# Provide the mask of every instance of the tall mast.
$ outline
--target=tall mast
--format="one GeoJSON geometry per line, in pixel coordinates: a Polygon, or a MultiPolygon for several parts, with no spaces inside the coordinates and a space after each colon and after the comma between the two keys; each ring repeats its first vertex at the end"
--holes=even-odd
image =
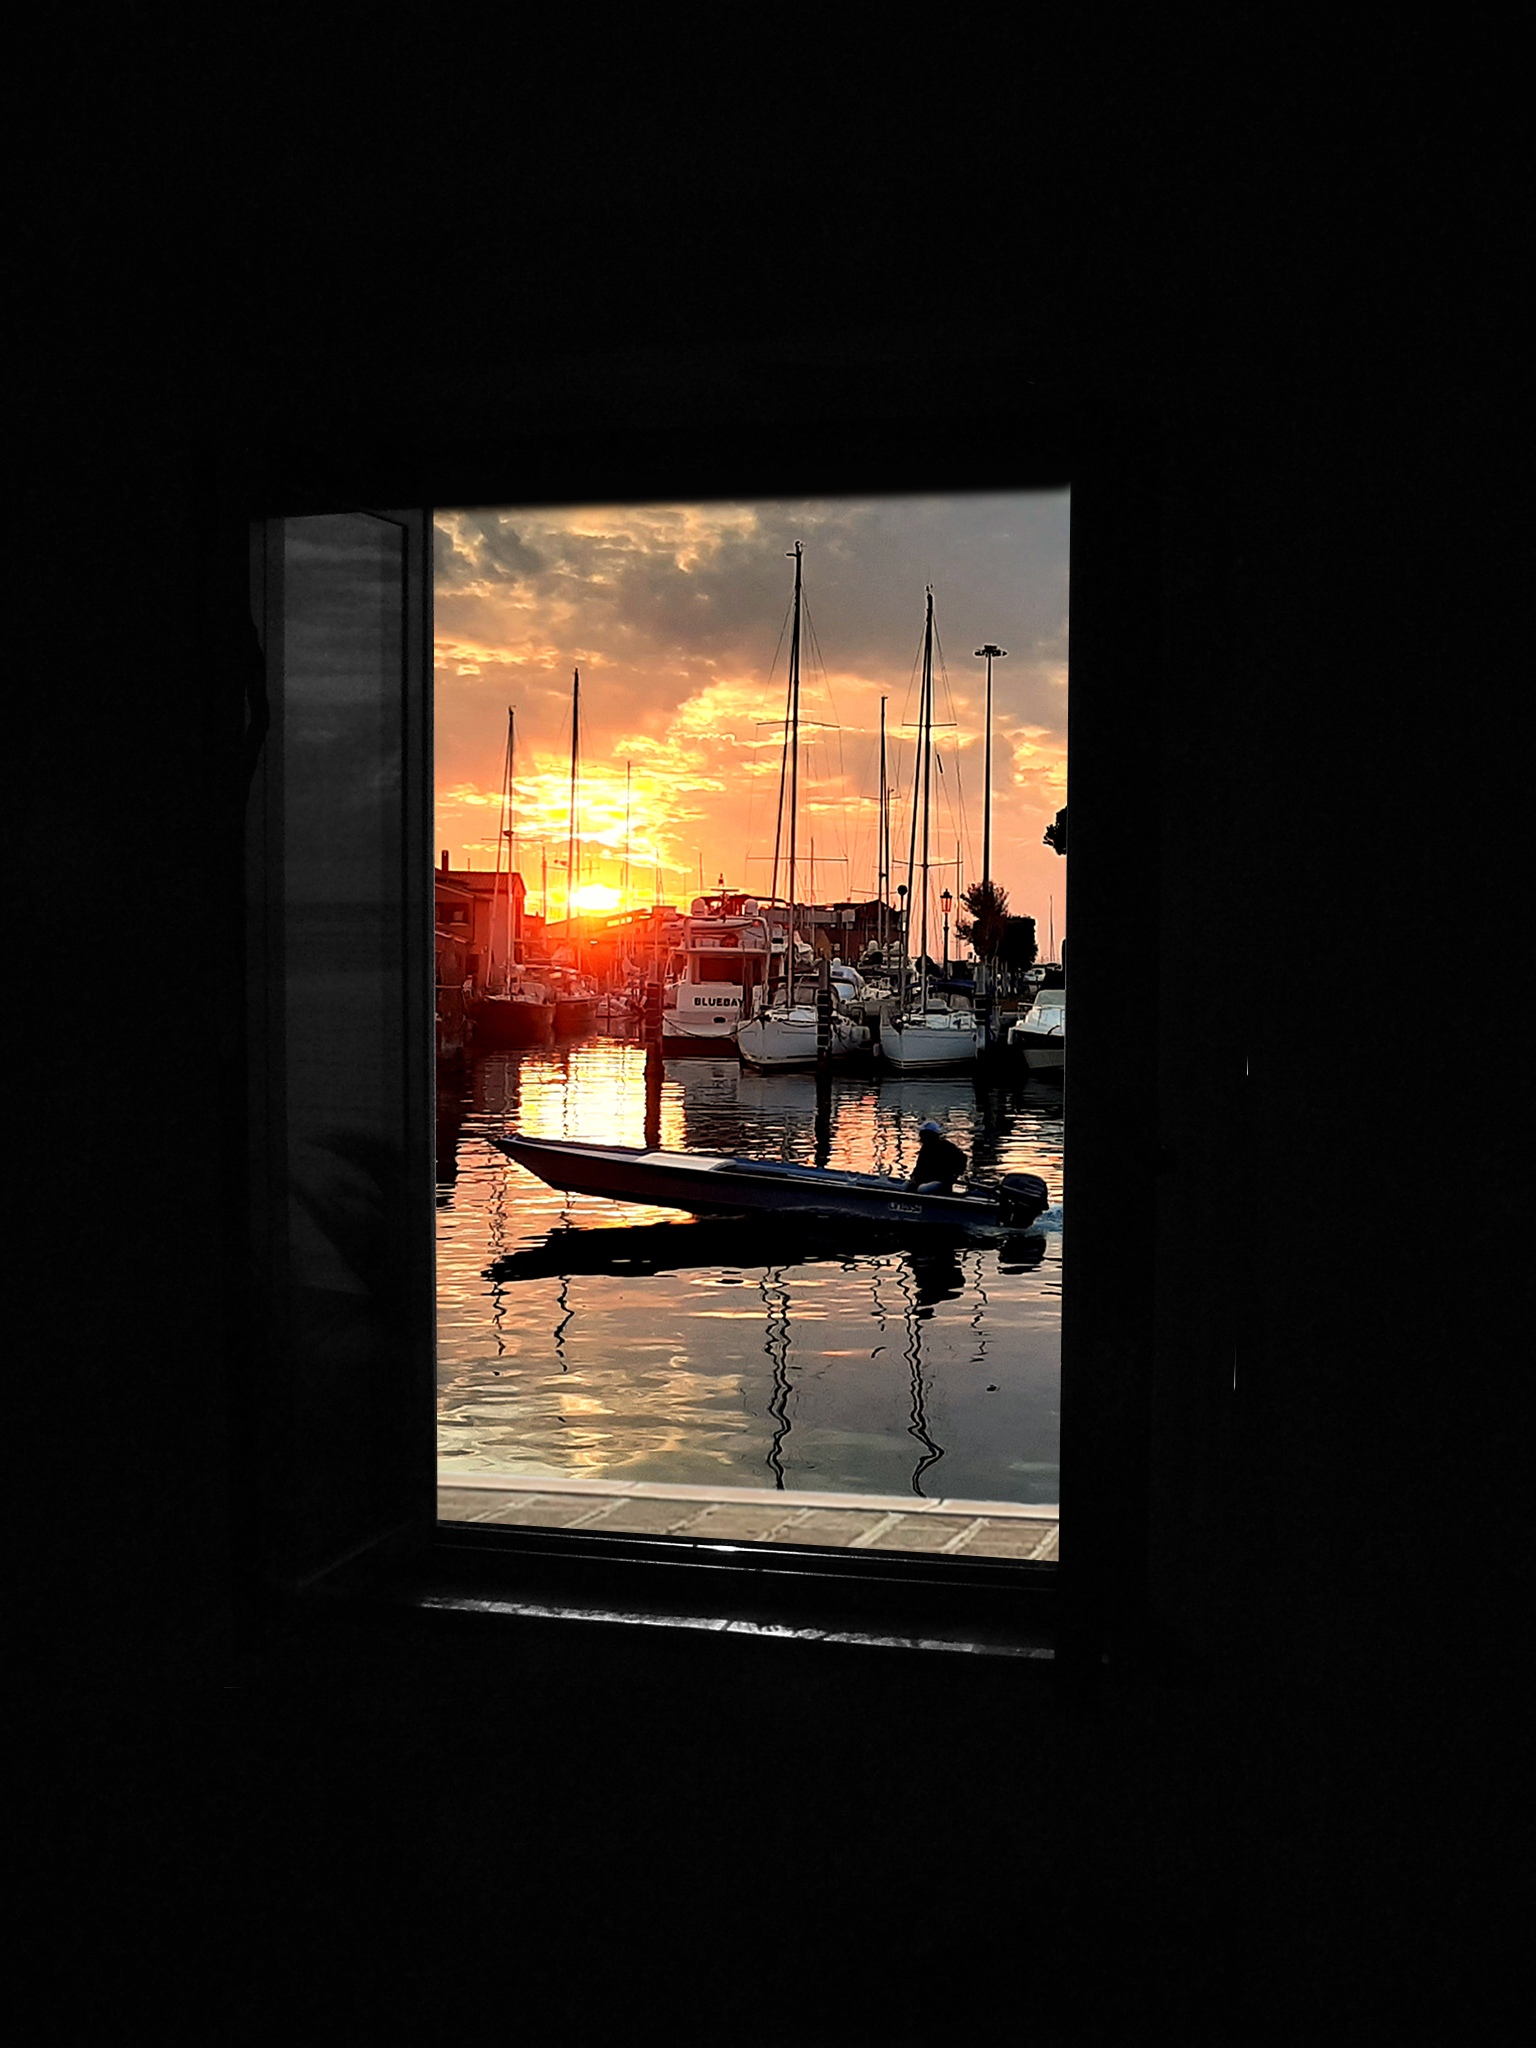
{"type": "Polygon", "coordinates": [[[886,899],[889,889],[889,847],[886,745],[886,697],[882,696],[880,703],[879,813],[877,829],[877,933],[882,955],[886,941],[886,899]]]}
{"type": "Polygon", "coordinates": [[[573,942],[573,895],[578,882],[575,868],[578,844],[577,821],[579,738],[579,666],[573,674],[572,743],[570,777],[566,906],[567,942],[573,942]]]}
{"type": "Polygon", "coordinates": [[[623,875],[623,898],[626,911],[630,882],[631,848],[631,763],[626,760],[625,845],[623,875]]]}
{"type": "Polygon", "coordinates": [[[920,985],[919,1016],[926,1016],[928,985],[928,904],[929,882],[932,684],[933,592],[930,586],[927,591],[922,696],[922,775],[923,845],[920,932],[920,985]]]}
{"type": "Polygon", "coordinates": [[[512,884],[512,876],[515,847],[515,714],[512,707],[508,707],[508,732],[506,778],[506,839],[508,851],[508,865],[506,915],[506,958],[509,971],[517,965],[512,884]]]}
{"type": "Polygon", "coordinates": [[[917,832],[920,809],[920,788],[923,753],[921,742],[926,676],[926,671],[921,685],[918,723],[919,743],[914,747],[912,800],[909,809],[909,842],[906,892],[900,919],[900,1006],[902,1015],[906,1014],[910,969],[911,914],[915,896],[917,832]]]}
{"type": "Polygon", "coordinates": [[[788,870],[788,912],[786,977],[785,981],[786,1009],[792,1006],[795,970],[796,824],[798,771],[798,722],[800,679],[800,629],[802,574],[802,543],[797,540],[793,552],[795,575],[790,663],[790,788],[788,870]]]}
{"type": "Polygon", "coordinates": [[[503,783],[492,897],[491,949],[494,969],[495,915],[502,884],[502,853],[505,848],[508,864],[505,901],[503,915],[504,951],[501,966],[500,993],[508,993],[510,967],[512,963],[510,881],[511,844],[508,818],[512,711],[508,707],[508,738],[503,767],[503,783]]]}

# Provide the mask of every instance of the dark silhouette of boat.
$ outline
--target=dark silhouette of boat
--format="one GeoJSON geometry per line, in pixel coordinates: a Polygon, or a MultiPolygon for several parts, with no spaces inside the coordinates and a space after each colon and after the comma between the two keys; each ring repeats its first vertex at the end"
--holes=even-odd
{"type": "Polygon", "coordinates": [[[955,1195],[920,1192],[893,1178],[788,1162],[591,1144],[570,1140],[512,1135],[490,1139],[491,1144],[551,1186],[564,1190],[678,1208],[699,1215],[736,1215],[761,1211],[777,1216],[837,1217],[899,1228],[918,1226],[962,1231],[1028,1228],[1051,1204],[1046,1182],[1033,1174],[1009,1174],[998,1184],[970,1187],[955,1195]]]}

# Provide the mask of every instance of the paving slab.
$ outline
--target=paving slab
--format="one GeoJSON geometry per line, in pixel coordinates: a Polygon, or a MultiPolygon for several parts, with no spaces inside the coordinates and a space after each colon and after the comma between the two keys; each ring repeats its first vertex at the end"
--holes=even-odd
{"type": "Polygon", "coordinates": [[[663,1488],[653,1483],[580,1481],[501,1481],[477,1476],[473,1482],[440,1486],[437,1505],[441,1519],[507,1526],[592,1529],[621,1534],[671,1534],[745,1542],[777,1541],[829,1548],[859,1547],[884,1551],[1053,1562],[1059,1556],[1059,1525],[1053,1508],[984,1502],[972,1503],[687,1486],[663,1488]]]}
{"type": "Polygon", "coordinates": [[[782,1532],[782,1540],[822,1547],[848,1547],[860,1537],[867,1535],[887,1519],[881,1511],[815,1509],[799,1522],[782,1532]]]}
{"type": "Polygon", "coordinates": [[[476,1518],[483,1523],[539,1527],[571,1527],[601,1511],[602,1503],[582,1495],[548,1496],[526,1495],[512,1500],[503,1499],[494,1511],[476,1518]]]}
{"type": "Polygon", "coordinates": [[[971,1528],[975,1518],[929,1516],[900,1516],[888,1527],[875,1535],[866,1547],[872,1550],[933,1553],[941,1551],[971,1528]]]}
{"type": "Polygon", "coordinates": [[[934,1513],[1050,1522],[1059,1518],[1057,1504],[918,1497],[910,1493],[890,1496],[843,1490],[825,1491],[700,1483],[632,1481],[611,1476],[602,1478],[470,1472],[439,1466],[442,1493],[463,1496],[479,1493],[536,1493],[542,1495],[576,1492],[603,1498],[619,1495],[775,1507],[788,1500],[798,1507],[858,1508],[908,1514],[934,1513]]]}
{"type": "Polygon", "coordinates": [[[805,1511],[788,1504],[775,1509],[721,1504],[696,1512],[687,1532],[693,1537],[767,1541],[787,1523],[795,1522],[797,1535],[805,1511]]]}
{"type": "Polygon", "coordinates": [[[495,1512],[505,1505],[505,1495],[479,1489],[463,1489],[440,1486],[437,1495],[438,1519],[451,1521],[474,1520],[495,1512]]]}
{"type": "Polygon", "coordinates": [[[619,1496],[609,1504],[587,1501],[587,1508],[600,1507],[602,1512],[584,1524],[585,1528],[632,1534],[693,1534],[693,1524],[709,1504],[696,1500],[673,1500],[619,1496]]]}
{"type": "Polygon", "coordinates": [[[1009,1522],[984,1522],[961,1546],[960,1554],[968,1556],[1040,1561],[1054,1561],[1058,1554],[1058,1525],[1009,1522]]]}

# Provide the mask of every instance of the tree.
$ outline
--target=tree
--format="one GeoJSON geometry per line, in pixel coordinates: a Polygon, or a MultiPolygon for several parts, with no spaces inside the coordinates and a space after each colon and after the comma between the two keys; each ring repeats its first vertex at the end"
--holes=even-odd
{"type": "Polygon", "coordinates": [[[1036,921],[1033,916],[1009,916],[1005,922],[999,950],[999,964],[1015,983],[1036,960],[1038,954],[1036,921]]]}
{"type": "Polygon", "coordinates": [[[963,892],[962,903],[970,917],[962,916],[957,920],[956,929],[959,939],[971,944],[979,959],[990,962],[996,958],[1008,919],[1008,893],[994,882],[984,881],[973,884],[963,892]]]}
{"type": "Polygon", "coordinates": [[[1043,843],[1050,846],[1061,856],[1067,856],[1067,809],[1065,805],[1056,815],[1055,819],[1043,835],[1043,843]]]}

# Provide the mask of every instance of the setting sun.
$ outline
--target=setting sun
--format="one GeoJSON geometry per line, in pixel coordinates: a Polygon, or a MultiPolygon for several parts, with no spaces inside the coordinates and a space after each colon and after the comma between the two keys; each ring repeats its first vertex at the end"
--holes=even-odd
{"type": "Polygon", "coordinates": [[[574,892],[573,905],[579,911],[613,911],[620,907],[622,900],[621,891],[607,885],[591,883],[583,885],[574,892]]]}

